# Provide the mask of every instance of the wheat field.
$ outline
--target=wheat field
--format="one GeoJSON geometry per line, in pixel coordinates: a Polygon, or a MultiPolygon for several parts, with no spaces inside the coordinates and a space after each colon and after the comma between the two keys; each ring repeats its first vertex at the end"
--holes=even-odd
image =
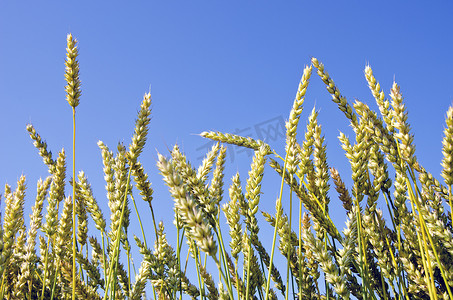
{"type": "MultiPolygon", "coordinates": [[[[367,104],[357,101],[350,103],[341,93],[321,62],[314,58],[305,68],[286,125],[285,152],[280,154],[264,141],[217,131],[204,131],[199,136],[217,141],[198,167],[194,167],[177,144],[166,155],[158,154],[156,167],[148,172],[159,172],[173,200],[174,216],[173,225],[156,221],[153,206],[153,189],[139,158],[146,144],[151,115],[151,93],[144,94],[130,144],[118,146],[115,152],[102,142],[97,143],[101,152],[109,212],[101,211],[85,172],[75,170],[76,150],[69,159],[63,150],[54,155],[32,124],[27,125],[27,130],[50,175],[38,181],[29,224],[25,224],[26,178],[21,176],[14,187],[6,184],[1,198],[5,208],[1,213],[0,244],[1,299],[304,299],[452,299],[453,275],[452,187],[453,181],[453,106],[447,111],[443,142],[442,178],[437,179],[417,161],[413,136],[399,85],[394,82],[387,97],[374,76],[370,66],[366,66],[364,74],[379,111],[372,111],[367,104]],[[326,142],[318,120],[318,111],[312,110],[305,126],[299,125],[306,92],[314,71],[320,77],[333,101],[344,114],[354,133],[351,138],[340,132],[338,139],[350,164],[353,185],[346,186],[341,176],[342,171],[329,166],[326,153],[326,142]],[[253,149],[254,155],[248,174],[236,174],[230,179],[224,176],[228,144],[253,149]],[[262,181],[266,164],[280,176],[274,211],[260,211],[262,181]],[[341,202],[347,215],[346,223],[339,229],[329,213],[330,201],[341,202]],[[147,240],[141,220],[144,214],[153,219],[152,240],[147,240]],[[262,227],[272,228],[272,246],[267,248],[263,244],[262,227]],[[133,248],[141,253],[138,272],[131,271],[131,257],[133,248]],[[165,230],[170,226],[176,226],[176,244],[169,243],[165,230]],[[138,220],[142,232],[130,232],[130,221],[134,218],[138,220]],[[139,213],[135,201],[146,201],[149,211],[139,213]],[[280,266],[275,263],[276,251],[280,252],[286,263],[280,266]],[[88,232],[88,221],[93,222],[95,230],[88,232]],[[267,224],[260,223],[257,214],[262,214],[267,224]],[[142,199],[134,199],[134,190],[142,199]]],[[[73,133],[73,151],[76,143],[76,112],[81,96],[77,41],[70,33],[67,38],[66,61],[66,100],[72,109],[73,133]]]]}

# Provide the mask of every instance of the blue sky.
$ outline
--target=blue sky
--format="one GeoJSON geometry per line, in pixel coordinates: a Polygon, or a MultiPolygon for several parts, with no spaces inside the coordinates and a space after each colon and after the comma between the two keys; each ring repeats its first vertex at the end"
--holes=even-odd
{"type": "MultiPolygon", "coordinates": [[[[315,56],[323,63],[342,93],[351,103],[357,99],[377,108],[363,74],[364,66],[369,63],[387,96],[394,79],[400,85],[408,110],[420,162],[439,178],[445,113],[453,100],[453,59],[452,55],[453,5],[450,1],[383,1],[381,5],[370,1],[140,1],[79,2],[55,1],[21,3],[10,1],[0,1],[0,137],[3,145],[0,149],[0,182],[14,185],[20,174],[26,174],[28,184],[28,208],[33,204],[37,178],[47,176],[46,170],[24,127],[31,122],[45,139],[54,154],[63,147],[71,157],[72,110],[65,100],[64,63],[67,32],[71,32],[79,41],[82,96],[77,112],[77,170],[84,170],[92,184],[97,198],[107,213],[100,152],[96,144],[101,139],[113,150],[118,142],[130,143],[135,118],[144,94],[150,90],[153,98],[149,140],[141,159],[155,188],[154,208],[158,215],[171,228],[172,202],[155,166],[156,150],[164,154],[176,143],[180,144],[193,164],[198,166],[206,140],[196,135],[204,130],[239,131],[257,137],[259,128],[278,128],[281,121],[287,119],[304,66],[315,56]]],[[[349,167],[337,140],[339,130],[351,134],[347,120],[332,101],[319,77],[314,72],[308,90],[299,133],[302,138],[307,117],[314,105],[320,111],[319,120],[327,140],[329,165],[337,168],[348,183],[349,167]]],[[[247,153],[231,149],[225,179],[227,186],[234,172],[240,171],[244,183],[251,160],[247,153]]],[[[268,169],[261,206],[272,213],[278,189],[274,184],[278,178],[268,169]]],[[[278,134],[264,137],[281,154],[284,141],[278,134]]],[[[340,209],[337,218],[345,218],[340,209]]],[[[140,203],[145,213],[148,207],[140,203]]]]}

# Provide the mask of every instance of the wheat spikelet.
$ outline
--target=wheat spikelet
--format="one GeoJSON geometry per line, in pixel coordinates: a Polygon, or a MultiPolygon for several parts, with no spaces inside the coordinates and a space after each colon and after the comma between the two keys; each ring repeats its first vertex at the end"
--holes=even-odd
{"type": "MultiPolygon", "coordinates": [[[[321,226],[331,235],[335,238],[341,240],[341,236],[333,223],[323,212],[322,208],[319,204],[319,200],[317,199],[315,195],[311,194],[304,186],[299,184],[294,178],[292,181],[288,171],[285,175],[285,182],[290,186],[297,196],[302,202],[304,206],[316,220],[320,222],[321,226]]],[[[274,160],[270,158],[270,165],[281,177],[283,173],[283,167],[274,160]]]]}
{"type": "Polygon", "coordinates": [[[81,247],[82,248],[87,243],[88,233],[88,223],[87,208],[85,200],[85,197],[82,196],[80,190],[80,185],[77,181],[76,184],[76,208],[75,206],[77,217],[77,230],[76,234],[77,236],[77,240],[81,247]]]}
{"type": "MultiPolygon", "coordinates": [[[[115,158],[115,162],[113,165],[114,174],[115,178],[115,202],[120,208],[123,201],[126,201],[125,211],[123,219],[123,224],[121,224],[126,230],[129,225],[130,221],[129,217],[130,215],[130,210],[128,205],[129,199],[126,194],[126,190],[130,191],[132,190],[131,186],[127,187],[128,178],[128,174],[130,166],[128,166],[126,156],[127,154],[125,146],[120,142],[117,147],[118,152],[115,158]]],[[[117,221],[119,222],[119,218],[117,221]]]]}
{"type": "MultiPolygon", "coordinates": [[[[106,260],[107,259],[109,258],[105,257],[105,253],[103,252],[102,247],[97,240],[97,238],[92,236],[93,237],[89,237],[89,242],[92,248],[92,258],[93,264],[100,265],[101,268],[106,272],[108,268],[108,262],[107,260],[104,264],[104,256],[106,260]]],[[[104,285],[104,283],[101,284],[104,285]]]]}
{"type": "Polygon", "coordinates": [[[75,108],[78,106],[80,99],[79,99],[81,94],[80,85],[81,85],[79,77],[79,64],[77,59],[78,53],[77,40],[73,38],[72,34],[68,34],[67,39],[67,46],[66,51],[67,51],[65,64],[66,68],[65,74],[65,78],[67,82],[67,85],[65,89],[67,94],[66,99],[71,107],[75,108]]]}
{"type": "Polygon", "coordinates": [[[17,250],[23,250],[20,248],[16,249],[15,246],[20,246],[23,232],[23,212],[25,200],[25,191],[26,187],[25,182],[25,176],[22,175],[17,182],[17,187],[15,191],[11,193],[11,188],[7,185],[5,185],[5,213],[3,227],[3,249],[0,260],[1,264],[0,275],[1,273],[4,283],[4,291],[8,298],[13,292],[14,284],[16,280],[17,272],[14,270],[21,266],[13,264],[17,258],[14,257],[17,250]]]}
{"type": "Polygon", "coordinates": [[[336,190],[337,191],[339,195],[339,199],[341,200],[346,211],[348,213],[351,211],[352,207],[352,200],[347,189],[338,172],[335,168],[331,167],[330,170],[331,176],[334,182],[336,190]]]}
{"type": "Polygon", "coordinates": [[[243,196],[240,187],[239,174],[236,174],[233,178],[232,183],[229,189],[229,195],[231,200],[223,206],[222,210],[224,211],[228,225],[229,225],[230,229],[229,233],[231,237],[230,245],[231,249],[231,254],[236,261],[238,258],[238,254],[241,252],[242,246],[241,240],[242,236],[242,229],[240,223],[239,207],[238,202],[238,197],[243,196]]]}
{"type": "Polygon", "coordinates": [[[208,299],[213,300],[219,299],[219,292],[216,287],[211,275],[211,274],[208,273],[206,269],[203,265],[200,265],[200,275],[202,276],[204,284],[205,284],[208,290],[208,294],[206,296],[208,299]]]}
{"type": "Polygon", "coordinates": [[[304,98],[308,84],[310,76],[311,76],[312,67],[305,67],[293,105],[292,109],[290,113],[289,119],[286,123],[286,166],[290,174],[294,174],[296,171],[297,160],[296,153],[296,134],[297,128],[299,121],[303,108],[304,98]]]}
{"type": "Polygon", "coordinates": [[[132,290],[131,293],[130,299],[133,300],[140,300],[144,297],[142,297],[146,284],[146,280],[150,277],[150,267],[148,262],[144,260],[143,260],[140,266],[139,271],[135,278],[135,282],[132,290]]]}
{"type": "Polygon", "coordinates": [[[47,150],[47,144],[36,131],[33,125],[29,124],[28,124],[26,128],[29,133],[30,136],[33,141],[33,145],[38,149],[39,153],[39,154],[42,158],[44,162],[48,167],[51,174],[53,174],[55,169],[56,161],[52,159],[52,152],[47,150]]]}
{"type": "Polygon", "coordinates": [[[442,170],[441,175],[444,179],[445,183],[449,188],[449,192],[448,196],[451,214],[453,216],[453,211],[452,194],[451,187],[453,184],[453,106],[450,106],[447,112],[446,122],[446,126],[447,126],[444,130],[444,137],[442,142],[443,146],[442,150],[443,158],[441,165],[443,169],[442,170]]]}
{"type": "Polygon", "coordinates": [[[58,226],[56,238],[55,253],[58,259],[62,261],[63,260],[67,260],[68,256],[72,258],[72,253],[70,253],[72,230],[72,199],[70,196],[65,198],[63,205],[63,210],[60,217],[58,226]]]}
{"type": "Polygon", "coordinates": [[[49,176],[43,182],[40,178],[37,185],[37,194],[35,204],[32,209],[32,214],[30,217],[30,225],[26,245],[24,252],[24,261],[20,268],[20,273],[14,289],[15,291],[15,296],[19,298],[24,298],[31,295],[33,287],[33,272],[35,269],[35,265],[38,260],[35,249],[38,230],[41,226],[43,203],[51,182],[51,177],[49,176]],[[26,289],[28,284],[28,290],[26,289]]]}
{"type": "MultiPolygon", "coordinates": [[[[101,298],[100,296],[94,288],[86,285],[78,275],[77,274],[76,281],[76,288],[75,292],[78,299],[91,299],[100,300],[101,298]]],[[[72,282],[72,265],[69,263],[63,260],[62,265],[62,274],[64,278],[67,282],[72,282]]],[[[125,299],[123,295],[119,294],[117,294],[115,299],[125,299]]],[[[71,293],[66,293],[66,297],[71,297],[71,293]]]]}
{"type": "Polygon", "coordinates": [[[78,251],[76,254],[77,261],[80,265],[82,269],[86,271],[87,279],[86,281],[87,285],[96,289],[99,288],[104,288],[104,281],[105,280],[101,279],[101,275],[98,268],[98,264],[97,261],[91,261],[87,258],[83,256],[82,252],[78,251]]]}
{"type": "Polygon", "coordinates": [[[215,228],[215,222],[214,220],[218,213],[218,205],[216,205],[215,200],[210,197],[208,189],[203,181],[198,178],[195,170],[187,160],[187,158],[180,152],[179,147],[175,146],[171,154],[176,167],[182,181],[187,187],[187,191],[194,195],[193,199],[201,208],[209,222],[215,228]]]}
{"type": "Polygon", "coordinates": [[[263,176],[265,162],[266,148],[262,145],[259,150],[255,151],[255,155],[249,173],[249,177],[247,180],[245,197],[247,198],[248,202],[247,218],[250,220],[248,223],[250,234],[258,234],[259,229],[257,223],[256,217],[255,216],[258,210],[258,206],[260,198],[261,183],[263,176]]]}
{"type": "Polygon", "coordinates": [[[80,195],[83,199],[86,204],[86,208],[91,215],[94,221],[96,228],[100,231],[105,232],[106,224],[103,214],[96,200],[93,195],[92,189],[90,184],[89,184],[84,172],[80,171],[78,175],[78,180],[79,178],[78,184],[80,195]]]}
{"type": "Polygon", "coordinates": [[[141,163],[137,161],[134,165],[131,166],[132,170],[132,174],[134,177],[134,181],[135,179],[137,189],[139,190],[143,200],[147,202],[151,205],[151,202],[153,198],[153,189],[151,188],[151,184],[149,180],[148,179],[148,174],[146,174],[143,167],[141,163]]]}
{"type": "Polygon", "coordinates": [[[326,149],[325,143],[325,139],[322,135],[320,125],[316,125],[314,132],[314,143],[313,158],[315,169],[315,173],[314,175],[316,179],[315,183],[318,193],[318,198],[324,205],[324,209],[327,213],[328,209],[328,205],[330,201],[328,193],[330,187],[328,183],[329,178],[326,149]]]}
{"type": "Polygon", "coordinates": [[[179,177],[172,166],[163,156],[159,154],[158,168],[159,168],[167,183],[173,196],[175,203],[175,211],[179,216],[181,222],[183,223],[189,238],[193,238],[197,243],[201,250],[212,256],[217,252],[217,247],[210,228],[203,219],[203,214],[191,195],[186,192],[179,177]]]}
{"type": "Polygon", "coordinates": [[[65,156],[65,152],[63,148],[59,153],[55,167],[55,172],[53,175],[49,193],[47,200],[48,200],[47,213],[45,217],[46,221],[43,227],[44,230],[49,237],[51,237],[55,234],[57,226],[58,218],[58,208],[59,204],[64,198],[64,192],[66,173],[65,156]]]}
{"type": "Polygon", "coordinates": [[[332,96],[332,100],[337,104],[339,108],[345,115],[349,119],[354,128],[357,124],[357,119],[356,115],[353,111],[351,106],[347,102],[345,97],[341,95],[333,80],[330,77],[328,73],[324,69],[324,65],[317,60],[314,56],[311,61],[313,65],[317,70],[318,74],[326,85],[326,88],[332,96]]]}
{"type": "Polygon", "coordinates": [[[253,139],[250,137],[244,137],[237,135],[225,133],[217,132],[210,131],[210,132],[205,131],[200,134],[200,136],[224,143],[236,145],[241,146],[255,150],[259,149],[261,145],[264,145],[266,150],[266,154],[271,154],[272,152],[270,146],[262,141],[253,139]]]}
{"type": "Polygon", "coordinates": [[[314,166],[311,157],[313,153],[314,135],[315,130],[317,123],[317,118],[318,114],[314,108],[313,108],[307,122],[306,130],[305,134],[305,138],[301,146],[298,144],[296,144],[297,149],[297,153],[299,153],[299,163],[298,161],[299,171],[297,172],[297,176],[302,177],[306,174],[314,173],[314,166]]]}
{"type": "Polygon", "coordinates": [[[109,202],[114,201],[115,186],[114,179],[114,172],[112,167],[114,162],[113,153],[109,149],[102,141],[98,141],[98,147],[100,148],[103,162],[104,179],[106,183],[107,197],[109,201],[109,202]]]}
{"type": "Polygon", "coordinates": [[[392,105],[393,109],[392,113],[393,117],[393,126],[399,131],[394,133],[394,137],[400,141],[401,141],[400,146],[402,158],[405,161],[411,166],[415,164],[416,160],[415,153],[415,145],[413,145],[413,141],[414,137],[410,132],[410,127],[407,121],[407,117],[408,118],[405,106],[403,103],[403,98],[399,87],[394,81],[391,91],[390,95],[392,99],[392,105]]]}
{"type": "Polygon", "coordinates": [[[117,242],[117,232],[120,230],[119,240],[123,242],[126,236],[125,232],[129,224],[129,216],[130,212],[127,205],[128,199],[125,194],[126,190],[128,168],[125,156],[126,152],[125,148],[122,144],[118,144],[118,152],[116,157],[111,159],[112,167],[112,179],[108,178],[109,180],[113,180],[112,187],[113,188],[111,196],[108,203],[111,212],[110,219],[111,221],[108,235],[110,239],[110,257],[116,257],[119,253],[120,249],[115,246],[117,242]],[[123,201],[126,201],[126,207],[122,222],[121,224],[122,205],[123,201]]]}
{"type": "Polygon", "coordinates": [[[212,146],[212,147],[210,151],[206,154],[206,156],[203,160],[197,171],[197,176],[196,174],[197,179],[198,179],[203,182],[206,182],[208,174],[210,173],[220,146],[218,142],[212,146]]]}
{"type": "Polygon", "coordinates": [[[321,269],[325,272],[325,276],[326,280],[334,286],[336,293],[340,296],[345,299],[350,299],[349,291],[347,287],[345,278],[341,276],[339,271],[335,264],[332,262],[332,258],[327,251],[325,251],[324,247],[320,241],[315,239],[312,232],[304,227],[302,235],[304,242],[304,247],[313,253],[316,259],[320,264],[321,269]]]}
{"type": "Polygon", "coordinates": [[[375,211],[366,210],[363,216],[363,223],[364,233],[369,237],[368,240],[372,246],[377,259],[378,264],[384,278],[387,278],[391,283],[395,279],[396,271],[394,267],[391,262],[390,250],[387,246],[385,241],[385,237],[389,234],[388,228],[386,228],[384,220],[382,217],[382,210],[373,210],[375,211]]]}
{"type": "Polygon", "coordinates": [[[367,65],[364,72],[366,80],[379,108],[380,112],[383,117],[389,131],[393,133],[392,116],[390,106],[390,102],[385,98],[385,94],[381,89],[380,85],[375,78],[372,71],[371,66],[367,65]]]}
{"type": "Polygon", "coordinates": [[[144,94],[145,95],[140,108],[136,122],[133,136],[132,137],[132,141],[129,147],[129,150],[127,154],[127,158],[129,161],[130,165],[134,165],[142,151],[145,145],[147,137],[148,131],[148,126],[150,122],[150,116],[151,112],[150,108],[151,102],[151,93],[144,94]]]}
{"type": "Polygon", "coordinates": [[[213,172],[213,177],[210,184],[209,189],[209,193],[214,202],[217,207],[222,200],[223,196],[223,189],[224,181],[223,183],[224,173],[226,152],[227,148],[223,144],[220,148],[216,163],[216,167],[213,172]]]}
{"type": "Polygon", "coordinates": [[[263,287],[264,281],[263,275],[259,266],[257,258],[254,254],[253,248],[249,246],[251,242],[249,237],[245,231],[242,237],[242,251],[244,255],[244,270],[246,270],[246,277],[248,280],[246,284],[247,285],[246,290],[249,289],[249,295],[255,294],[255,290],[260,289],[262,285],[263,287]]]}
{"type": "Polygon", "coordinates": [[[287,133],[286,131],[287,138],[296,135],[297,127],[303,108],[304,99],[311,74],[312,70],[312,66],[306,66],[304,69],[302,78],[301,79],[299,85],[293,105],[291,110],[289,119],[286,125],[287,133]]]}

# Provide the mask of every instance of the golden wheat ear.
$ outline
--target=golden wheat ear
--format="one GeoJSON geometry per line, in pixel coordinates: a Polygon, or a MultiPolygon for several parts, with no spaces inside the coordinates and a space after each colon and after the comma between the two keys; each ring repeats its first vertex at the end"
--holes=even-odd
{"type": "Polygon", "coordinates": [[[73,169],[72,176],[72,203],[72,223],[73,227],[72,254],[72,300],[74,300],[76,296],[76,182],[75,159],[75,145],[76,123],[75,115],[77,106],[79,105],[81,93],[81,84],[79,76],[79,63],[77,59],[78,53],[77,40],[73,38],[72,34],[67,34],[67,41],[66,56],[65,67],[66,65],[65,74],[65,79],[67,83],[65,88],[66,92],[66,100],[72,108],[73,124],[73,148],[72,165],[73,169]]]}

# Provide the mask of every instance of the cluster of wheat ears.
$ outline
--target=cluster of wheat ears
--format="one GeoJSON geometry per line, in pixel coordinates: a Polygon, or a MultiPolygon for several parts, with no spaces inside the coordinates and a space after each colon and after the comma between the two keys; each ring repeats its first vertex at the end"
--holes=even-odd
{"type": "MultiPolygon", "coordinates": [[[[151,95],[144,95],[130,146],[119,145],[116,154],[100,141],[110,218],[110,222],[106,221],[84,173],[75,173],[75,150],[72,159],[72,178],[66,174],[66,156],[63,149],[54,157],[32,124],[27,129],[51,175],[37,183],[37,193],[28,229],[24,223],[25,177],[21,176],[15,189],[6,184],[2,198],[5,206],[0,231],[0,299],[144,299],[146,283],[151,286],[153,299],[320,299],[452,299],[453,275],[452,193],[453,175],[453,108],[448,109],[443,143],[442,182],[438,181],[418,163],[400,88],[395,82],[387,100],[368,65],[365,69],[365,76],[380,111],[380,116],[359,100],[351,106],[317,59],[313,58],[310,66],[305,68],[286,126],[286,144],[284,156],[280,156],[263,141],[219,132],[202,132],[201,136],[217,141],[198,168],[194,168],[176,145],[168,156],[158,155],[157,166],[173,198],[177,245],[168,243],[163,223],[156,224],[153,209],[153,190],[139,158],[146,141],[150,119],[151,95]],[[315,109],[309,116],[303,140],[297,141],[296,134],[306,91],[313,67],[325,84],[334,101],[349,121],[355,134],[354,141],[341,133],[339,139],[351,166],[353,185],[346,188],[337,170],[328,166],[325,143],[315,109]],[[265,219],[273,229],[272,247],[266,250],[262,243],[257,218],[265,160],[282,177],[274,214],[262,212],[265,219]],[[225,143],[253,149],[254,155],[244,190],[239,174],[234,175],[227,191],[224,195],[225,143]],[[140,216],[135,204],[134,189],[148,205],[154,225],[153,244],[147,243],[142,226],[142,238],[135,236],[132,243],[129,230],[132,203],[141,227],[140,216]],[[347,220],[342,232],[336,227],[329,214],[329,203],[332,197],[340,199],[347,214],[347,220]],[[131,247],[137,247],[142,256],[139,271],[131,273],[131,247]],[[276,247],[288,262],[279,269],[274,262],[276,247]],[[88,217],[95,223],[96,235],[88,235],[88,217]],[[67,181],[71,185],[72,195],[64,195],[67,181]],[[387,218],[377,206],[378,200],[384,204],[387,218]],[[285,183],[289,188],[289,195],[282,197],[285,183]],[[330,191],[330,181],[337,191],[330,191]],[[188,260],[195,267],[187,269],[188,260]],[[46,213],[43,217],[43,206],[46,201],[46,213]]],[[[73,142],[75,147],[75,113],[81,96],[77,41],[68,34],[66,64],[67,100],[72,108],[74,125],[73,142]]]]}

